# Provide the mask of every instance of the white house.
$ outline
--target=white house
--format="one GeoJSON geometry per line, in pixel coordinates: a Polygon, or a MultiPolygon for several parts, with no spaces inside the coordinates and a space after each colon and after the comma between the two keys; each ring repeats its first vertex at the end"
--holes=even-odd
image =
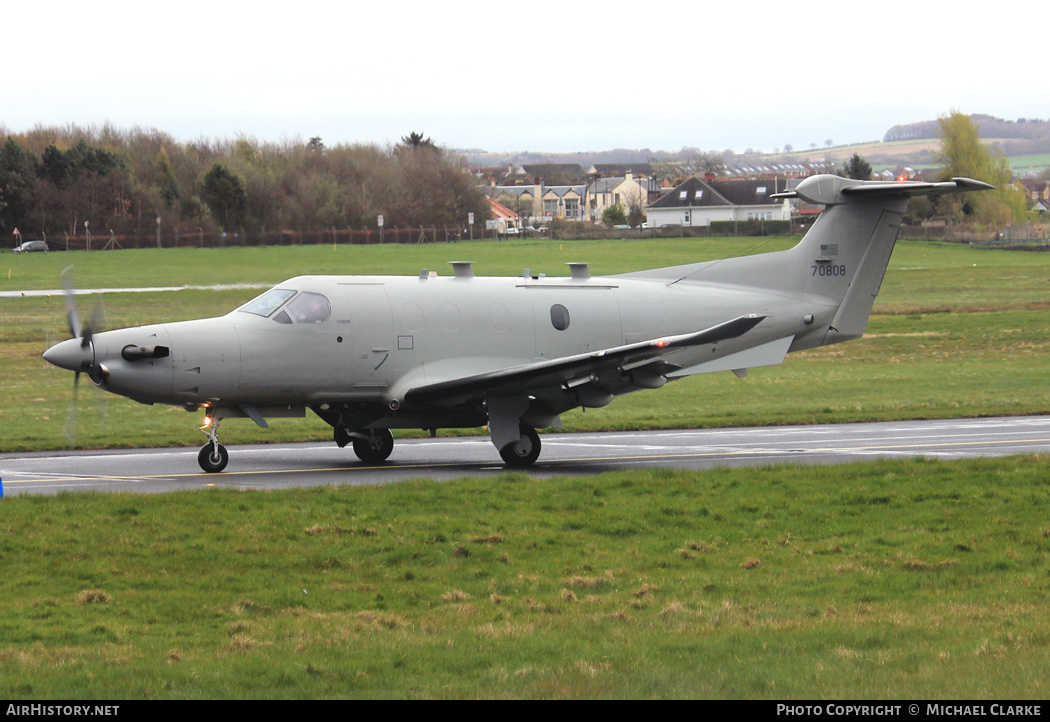
{"type": "Polygon", "coordinates": [[[787,190],[787,183],[784,179],[704,181],[698,178],[690,178],[667,193],[647,208],[648,224],[653,227],[670,226],[708,226],[713,221],[782,220],[791,220],[791,206],[789,201],[773,199],[769,196],[787,190]]]}

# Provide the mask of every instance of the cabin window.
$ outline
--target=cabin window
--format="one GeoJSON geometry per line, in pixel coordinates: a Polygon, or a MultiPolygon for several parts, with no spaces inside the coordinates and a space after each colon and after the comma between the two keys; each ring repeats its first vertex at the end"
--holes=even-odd
{"type": "Polygon", "coordinates": [[[560,304],[555,304],[550,308],[551,319],[553,327],[557,330],[562,331],[567,329],[570,322],[569,313],[566,307],[560,304]]]}
{"type": "Polygon", "coordinates": [[[331,306],[327,297],[317,293],[303,292],[286,305],[286,310],[297,324],[310,323],[320,323],[325,321],[331,316],[331,306]]]}

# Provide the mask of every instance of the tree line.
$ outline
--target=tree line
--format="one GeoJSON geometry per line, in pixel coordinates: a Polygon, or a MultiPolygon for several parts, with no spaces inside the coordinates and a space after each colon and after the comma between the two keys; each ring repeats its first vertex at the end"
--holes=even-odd
{"type": "Polygon", "coordinates": [[[416,132],[403,137],[398,145],[340,144],[328,148],[320,138],[267,143],[249,137],[181,142],[156,129],[123,130],[109,125],[98,127],[37,128],[21,135],[0,131],[0,230],[10,238],[16,227],[24,239],[54,235],[113,234],[124,237],[156,235],[158,222],[186,233],[224,231],[254,233],[340,229],[374,229],[381,214],[386,227],[465,227],[471,212],[479,225],[489,217],[488,204],[464,161],[416,132]]]}

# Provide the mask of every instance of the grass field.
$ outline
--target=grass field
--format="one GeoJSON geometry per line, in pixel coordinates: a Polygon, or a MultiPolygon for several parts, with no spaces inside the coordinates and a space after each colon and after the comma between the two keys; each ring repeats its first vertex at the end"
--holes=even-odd
{"type": "MultiPolygon", "coordinates": [[[[784,466],[691,473],[650,470],[546,481],[509,473],[492,479],[279,491],[214,491],[155,495],[68,494],[0,499],[0,696],[10,699],[243,698],[597,698],[943,699],[1042,698],[1050,671],[1050,492],[1045,456],[950,462],[917,459],[822,467],[784,466]]],[[[565,415],[566,429],[633,428],[1041,413],[1050,412],[1050,255],[903,242],[897,247],[865,339],[790,356],[783,366],[757,370],[746,380],[715,373],[626,397],[597,412],[565,415]]],[[[599,274],[787,247],[792,239],[683,241],[470,244],[415,247],[327,247],[2,256],[2,289],[55,288],[61,267],[73,260],[81,287],[273,282],[298,273],[444,271],[447,259],[476,260],[479,273],[561,272],[565,261],[588,260],[599,274]]],[[[200,444],[199,416],[111,398],[101,420],[89,383],[71,406],[71,373],[49,368],[39,357],[46,339],[66,336],[61,297],[0,299],[0,449],[60,449],[75,428],[77,446],[200,444]]],[[[244,290],[107,295],[110,327],[223,313],[257,292],[244,290]]],[[[222,427],[229,442],[330,437],[328,427],[310,417],[259,430],[249,423],[222,427]]]]}
{"type": "MultiPolygon", "coordinates": [[[[901,241],[895,251],[865,339],[790,356],[783,366],[755,370],[745,381],[728,374],[705,375],[670,384],[657,391],[628,395],[602,410],[564,415],[566,430],[585,430],[822,422],[1043,413],[1050,411],[1050,376],[1044,363],[1050,343],[1050,255],[901,241]]],[[[424,267],[448,274],[446,260],[476,260],[479,274],[520,274],[522,269],[567,276],[564,262],[587,259],[600,274],[785,248],[795,240],[775,239],[476,243],[459,245],[303,247],[7,255],[2,289],[56,289],[62,267],[73,262],[79,287],[278,282],[299,273],[416,273],[424,267]]],[[[39,358],[48,341],[65,339],[64,300],[56,297],[0,299],[0,356],[6,392],[0,400],[0,451],[77,447],[198,445],[200,417],[173,407],[148,407],[99,392],[85,381],[74,404],[71,374],[49,366],[39,358]]],[[[106,295],[110,328],[222,314],[260,292],[249,290],[106,295]]],[[[278,420],[265,432],[247,422],[225,424],[222,437],[229,442],[329,439],[330,429],[311,414],[306,420],[278,420]]],[[[81,315],[90,316],[92,300],[80,297],[81,315]]]]}
{"type": "Polygon", "coordinates": [[[1012,170],[1014,174],[1019,176],[1029,173],[1040,173],[1050,168],[1050,153],[1028,155],[1011,157],[1008,159],[1012,170]]]}
{"type": "Polygon", "coordinates": [[[167,698],[504,698],[1035,699],[1043,697],[1050,668],[1050,626],[1047,611],[1050,529],[1045,458],[1012,458],[948,463],[916,460],[815,468],[799,466],[686,473],[649,470],[545,481],[510,473],[495,479],[266,492],[220,490],[163,495],[85,494],[3,499],[0,596],[0,696],[8,699],[167,698]]]}

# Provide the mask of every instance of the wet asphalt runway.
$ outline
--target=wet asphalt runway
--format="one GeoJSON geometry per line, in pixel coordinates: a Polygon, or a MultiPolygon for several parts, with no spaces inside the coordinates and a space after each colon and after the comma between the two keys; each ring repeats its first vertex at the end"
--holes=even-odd
{"type": "MultiPolygon", "coordinates": [[[[773,427],[604,433],[541,434],[543,448],[539,461],[528,473],[536,477],[587,475],[616,470],[664,467],[695,470],[779,463],[832,464],[864,459],[925,456],[947,459],[1050,452],[1050,420],[1050,416],[773,427]]],[[[230,464],[221,474],[204,474],[197,465],[197,448],[0,454],[0,477],[5,495],[57,493],[61,491],[128,491],[146,493],[219,486],[264,489],[340,484],[382,484],[414,478],[442,479],[491,476],[506,470],[488,437],[397,439],[389,462],[374,467],[359,462],[349,447],[340,450],[333,442],[230,446],[230,464]]]]}

